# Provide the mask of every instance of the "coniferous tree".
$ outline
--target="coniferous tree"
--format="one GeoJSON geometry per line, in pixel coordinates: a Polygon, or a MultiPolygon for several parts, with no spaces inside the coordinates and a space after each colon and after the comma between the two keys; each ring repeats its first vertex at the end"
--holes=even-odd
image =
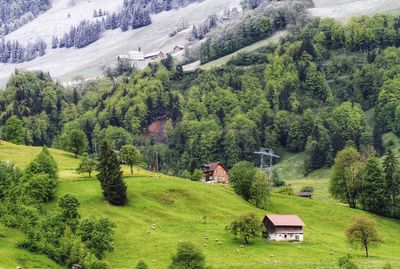
{"type": "Polygon", "coordinates": [[[368,158],[365,166],[362,172],[361,179],[362,180],[359,200],[364,210],[380,214],[388,214],[389,198],[389,193],[386,187],[386,183],[384,177],[384,173],[382,168],[379,162],[378,158],[373,156],[368,158]]]}
{"type": "Polygon", "coordinates": [[[99,173],[97,176],[101,184],[104,199],[113,205],[122,206],[126,204],[127,200],[127,188],[124,182],[119,160],[116,153],[113,151],[107,142],[104,142],[101,148],[98,169],[99,173]]]}
{"type": "Polygon", "coordinates": [[[378,125],[380,124],[376,124],[374,127],[373,132],[373,144],[375,149],[379,155],[379,156],[383,155],[384,151],[384,147],[382,137],[382,131],[380,126],[378,125]]]}
{"type": "Polygon", "coordinates": [[[396,207],[396,199],[400,191],[399,173],[398,168],[399,163],[397,157],[391,149],[389,149],[385,156],[383,163],[384,175],[385,173],[386,189],[389,191],[392,204],[393,207],[396,207]]]}

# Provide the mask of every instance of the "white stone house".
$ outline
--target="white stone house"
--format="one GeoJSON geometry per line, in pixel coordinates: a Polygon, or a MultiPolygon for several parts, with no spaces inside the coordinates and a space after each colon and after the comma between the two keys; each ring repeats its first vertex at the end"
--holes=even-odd
{"type": "Polygon", "coordinates": [[[140,47],[137,51],[129,51],[129,59],[133,61],[143,61],[145,60],[145,56],[140,47]]]}
{"type": "Polygon", "coordinates": [[[300,242],[304,241],[303,227],[305,227],[305,225],[301,219],[296,215],[266,215],[264,218],[263,223],[266,229],[264,235],[268,240],[273,241],[295,241],[300,242]]]}

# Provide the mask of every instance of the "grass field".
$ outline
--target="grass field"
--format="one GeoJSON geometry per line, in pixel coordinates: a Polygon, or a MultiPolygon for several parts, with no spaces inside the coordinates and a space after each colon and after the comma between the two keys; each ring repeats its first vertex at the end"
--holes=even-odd
{"type": "MultiPolygon", "coordinates": [[[[187,240],[191,241],[199,246],[206,255],[208,264],[216,268],[252,269],[271,268],[336,268],[337,258],[350,252],[362,268],[382,268],[389,260],[395,269],[400,267],[400,238],[398,234],[400,227],[400,222],[351,209],[334,201],[328,196],[327,187],[326,171],[319,171],[315,177],[294,179],[301,172],[299,168],[287,182],[291,184],[297,189],[305,185],[313,185],[315,189],[315,199],[309,199],[273,194],[267,210],[259,210],[236,195],[229,186],[203,184],[152,173],[137,169],[134,177],[127,176],[129,203],[124,208],[113,207],[103,202],[99,184],[96,179],[74,178],[63,178],[58,187],[57,196],[67,193],[74,193],[81,202],[80,212],[82,216],[108,217],[117,224],[115,239],[115,252],[107,254],[106,259],[112,267],[117,269],[134,268],[139,259],[144,259],[151,268],[163,269],[167,267],[178,243],[187,240]],[[243,242],[235,240],[225,232],[225,228],[236,216],[249,211],[258,213],[261,218],[266,213],[298,214],[306,224],[305,233],[305,240],[304,244],[278,243],[270,243],[260,238],[248,246],[240,247],[243,242]],[[378,222],[380,232],[385,241],[381,246],[372,250],[370,259],[364,258],[361,250],[350,249],[345,240],[343,230],[353,217],[358,215],[368,215],[378,222]],[[202,220],[207,216],[207,224],[202,220]],[[158,228],[152,229],[153,223],[158,228]]],[[[14,268],[19,265],[29,268],[60,268],[45,257],[29,253],[15,247],[15,243],[23,236],[19,232],[0,226],[0,268],[14,268]]],[[[12,159],[20,166],[26,165],[27,159],[40,150],[3,143],[0,147],[0,160],[12,159]],[[3,149],[8,149],[11,153],[6,153],[3,149]]],[[[51,150],[62,169],[61,174],[73,171],[76,161],[71,154],[51,150]]],[[[301,155],[283,155],[283,160],[279,165],[289,167],[301,159],[301,155]]],[[[56,201],[47,206],[49,210],[55,207],[56,201]]]]}

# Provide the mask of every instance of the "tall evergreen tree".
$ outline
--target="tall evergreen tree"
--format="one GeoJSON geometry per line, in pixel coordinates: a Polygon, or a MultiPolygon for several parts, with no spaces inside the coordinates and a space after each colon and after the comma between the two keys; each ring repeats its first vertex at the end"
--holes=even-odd
{"type": "Polygon", "coordinates": [[[399,165],[398,159],[397,157],[391,149],[389,149],[385,156],[383,163],[383,167],[385,175],[386,187],[390,194],[393,207],[397,206],[396,205],[396,197],[399,195],[400,191],[400,183],[398,179],[399,177],[398,165],[399,165]]]}
{"type": "Polygon", "coordinates": [[[388,202],[389,198],[388,191],[386,188],[386,183],[385,183],[383,170],[378,159],[374,156],[368,158],[365,166],[362,172],[361,181],[362,179],[359,201],[363,208],[368,211],[380,214],[388,214],[388,202]]]}
{"type": "Polygon", "coordinates": [[[127,187],[124,182],[119,160],[116,153],[113,151],[107,142],[104,142],[101,148],[98,169],[99,173],[97,176],[101,184],[104,199],[113,205],[122,206],[126,204],[127,200],[127,187]]]}

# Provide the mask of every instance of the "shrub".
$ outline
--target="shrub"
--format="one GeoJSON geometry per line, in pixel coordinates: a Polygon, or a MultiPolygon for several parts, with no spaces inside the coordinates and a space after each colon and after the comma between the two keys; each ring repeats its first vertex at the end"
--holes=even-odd
{"type": "Polygon", "coordinates": [[[287,184],[286,183],[285,181],[278,178],[274,178],[273,181],[273,186],[276,187],[281,187],[287,184]]]}
{"type": "Polygon", "coordinates": [[[148,267],[146,263],[142,260],[140,261],[139,261],[136,267],[136,269],[148,269],[148,267]]]}
{"type": "Polygon", "coordinates": [[[311,186],[306,186],[302,188],[301,191],[302,192],[309,192],[313,193],[314,192],[314,188],[311,186]]]}
{"type": "Polygon", "coordinates": [[[287,186],[284,186],[280,188],[275,192],[277,193],[287,195],[294,195],[294,191],[292,187],[289,185],[285,185],[287,186]]]}
{"type": "Polygon", "coordinates": [[[358,267],[352,260],[352,259],[351,255],[345,255],[347,256],[340,257],[338,260],[338,262],[339,268],[348,269],[358,269],[358,267]]]}
{"type": "Polygon", "coordinates": [[[171,266],[170,264],[169,269],[202,269],[206,268],[205,265],[205,257],[204,255],[193,243],[189,242],[183,242],[178,244],[177,253],[173,256],[171,266]]]}

